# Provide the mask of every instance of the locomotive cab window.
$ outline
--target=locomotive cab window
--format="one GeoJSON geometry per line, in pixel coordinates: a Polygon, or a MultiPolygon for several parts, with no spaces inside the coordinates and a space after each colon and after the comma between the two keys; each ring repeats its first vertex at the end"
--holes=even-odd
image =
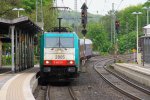
{"type": "Polygon", "coordinates": [[[74,38],[70,38],[58,37],[59,38],[46,37],[45,42],[45,47],[48,48],[73,48],[74,46],[74,38]],[[68,41],[69,41],[69,42],[68,43],[68,41]]]}

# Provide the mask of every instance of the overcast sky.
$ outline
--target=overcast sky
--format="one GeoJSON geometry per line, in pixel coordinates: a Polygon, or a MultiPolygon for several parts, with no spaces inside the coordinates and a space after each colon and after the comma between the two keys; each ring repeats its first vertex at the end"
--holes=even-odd
{"type": "MultiPolygon", "coordinates": [[[[120,10],[131,5],[133,5],[142,4],[146,2],[148,0],[87,0],[87,4],[89,9],[88,8],[88,12],[95,14],[98,14],[96,13],[103,15],[107,14],[108,11],[112,9],[112,3],[115,3],[115,10],[118,10],[116,9],[120,10]]],[[[59,6],[63,6],[70,7],[73,11],[74,9],[74,1],[76,0],[55,0],[57,1],[57,5],[59,6]]],[[[81,6],[85,1],[86,0],[84,0],[77,0],[78,4],[77,7],[79,12],[81,9],[80,10],[81,6]]]]}

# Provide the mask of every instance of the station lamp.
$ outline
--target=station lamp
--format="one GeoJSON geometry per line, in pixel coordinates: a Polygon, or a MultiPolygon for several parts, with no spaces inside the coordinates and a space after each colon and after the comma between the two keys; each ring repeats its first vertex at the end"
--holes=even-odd
{"type": "Polygon", "coordinates": [[[15,8],[11,9],[14,11],[18,11],[18,17],[20,17],[19,13],[20,11],[24,11],[24,9],[22,8],[15,8]]]}

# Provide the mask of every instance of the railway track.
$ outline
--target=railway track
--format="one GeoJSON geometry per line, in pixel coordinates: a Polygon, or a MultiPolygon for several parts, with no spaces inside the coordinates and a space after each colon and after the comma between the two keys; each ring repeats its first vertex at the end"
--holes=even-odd
{"type": "Polygon", "coordinates": [[[79,100],[77,97],[75,92],[71,86],[48,86],[46,100],[79,100]]]}
{"type": "Polygon", "coordinates": [[[103,65],[101,65],[100,61],[98,61],[94,64],[94,68],[100,75],[104,80],[114,88],[127,96],[135,100],[149,100],[150,96],[150,92],[147,90],[127,80],[123,79],[124,78],[117,76],[119,75],[115,75],[112,71],[108,70],[105,66],[106,65],[109,65],[112,61],[113,60],[109,60],[105,59],[105,63],[106,61],[105,65],[103,65]]]}

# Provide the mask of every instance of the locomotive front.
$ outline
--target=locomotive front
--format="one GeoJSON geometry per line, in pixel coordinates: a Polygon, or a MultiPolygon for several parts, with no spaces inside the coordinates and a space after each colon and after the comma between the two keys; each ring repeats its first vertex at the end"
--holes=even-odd
{"type": "Polygon", "coordinates": [[[44,79],[48,79],[49,81],[64,80],[68,80],[76,78],[78,76],[79,60],[79,40],[76,34],[74,33],[52,33],[54,32],[50,33],[51,32],[43,34],[42,38],[43,38],[41,42],[41,57],[40,61],[41,71],[41,77],[44,79]]]}

